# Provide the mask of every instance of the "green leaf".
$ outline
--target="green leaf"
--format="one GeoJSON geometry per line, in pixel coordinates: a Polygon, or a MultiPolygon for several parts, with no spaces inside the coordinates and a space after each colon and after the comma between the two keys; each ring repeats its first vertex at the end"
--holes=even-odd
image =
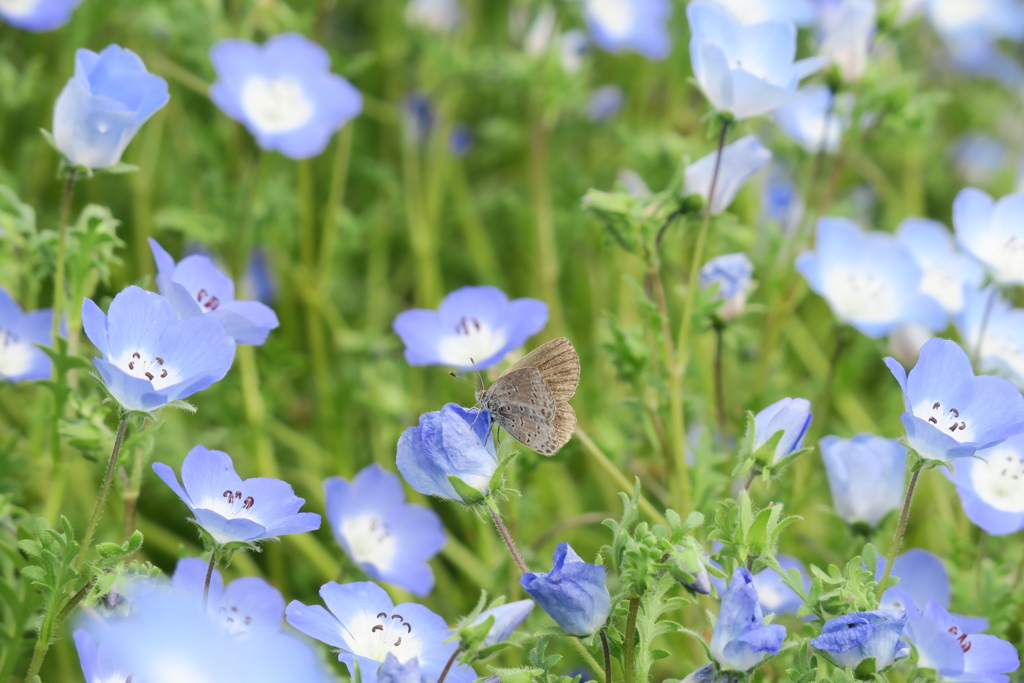
{"type": "Polygon", "coordinates": [[[140,170],[140,167],[135,165],[122,162],[117,162],[119,163],[107,167],[94,169],[94,172],[98,174],[105,174],[118,175],[136,172],[140,170]]]}

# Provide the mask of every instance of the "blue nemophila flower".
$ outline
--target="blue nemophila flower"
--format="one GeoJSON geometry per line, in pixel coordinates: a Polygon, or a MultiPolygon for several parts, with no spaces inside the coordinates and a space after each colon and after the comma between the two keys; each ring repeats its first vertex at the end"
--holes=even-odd
{"type": "Polygon", "coordinates": [[[755,415],[755,428],[753,450],[755,451],[766,443],[777,433],[782,431],[783,435],[776,446],[773,462],[776,462],[803,447],[803,439],[812,420],[811,405],[807,399],[799,398],[783,398],[765,408],[755,415]]]}
{"type": "Polygon", "coordinates": [[[60,27],[67,23],[73,11],[83,0],[3,0],[0,4],[0,18],[11,25],[24,30],[35,32],[49,31],[60,27]]]}
{"type": "MultiPolygon", "coordinates": [[[[358,582],[343,584],[328,582],[319,589],[326,608],[319,605],[309,606],[293,600],[286,609],[287,622],[298,630],[339,650],[338,660],[346,664],[352,677],[358,665],[364,683],[375,683],[378,669],[390,653],[402,664],[416,658],[424,676],[436,681],[457,646],[455,642],[443,642],[452,634],[443,619],[422,605],[411,603],[394,605],[385,591],[373,582],[358,582]]],[[[476,678],[475,672],[467,666],[457,665],[450,670],[445,680],[468,683],[476,678]]]]}
{"type": "Polygon", "coordinates": [[[434,577],[427,561],[439,552],[447,540],[440,518],[434,511],[419,505],[407,504],[400,479],[376,464],[371,464],[359,472],[350,482],[341,477],[331,477],[324,482],[327,515],[336,539],[351,559],[359,565],[370,578],[395,584],[419,596],[427,595],[433,587],[434,577]]]}
{"type": "Polygon", "coordinates": [[[920,291],[923,272],[906,248],[886,233],[864,233],[854,221],[843,218],[821,218],[817,225],[815,250],[801,254],[796,261],[796,268],[804,276],[812,290],[827,300],[835,316],[869,337],[876,338],[887,334],[903,324],[918,322],[932,329],[941,329],[946,323],[946,313],[936,301],[920,291]]]}
{"type": "Polygon", "coordinates": [[[871,47],[877,27],[877,0],[822,0],[819,4],[819,53],[836,65],[843,80],[847,82],[859,80],[865,72],[871,47]]]}
{"type": "Polygon", "coordinates": [[[325,682],[329,679],[316,654],[305,644],[283,633],[264,631],[245,634],[229,633],[202,611],[201,604],[194,600],[182,600],[180,595],[166,591],[150,591],[137,594],[127,617],[110,620],[86,631],[77,631],[75,637],[87,683],[120,683],[131,680],[158,683],[170,682],[243,681],[247,683],[278,683],[282,681],[325,682]]]}
{"type": "MultiPolygon", "coordinates": [[[[917,618],[929,600],[934,600],[940,607],[947,608],[951,598],[950,579],[942,559],[934,554],[922,549],[913,548],[895,558],[890,576],[899,579],[897,585],[886,590],[881,599],[880,608],[905,610],[910,618],[917,618]]],[[[960,615],[954,615],[960,625],[972,631],[984,631],[988,626],[988,620],[984,617],[975,617],[960,615]]],[[[886,558],[880,556],[876,571],[876,580],[880,580],[883,574],[886,558]]]]}
{"type": "Polygon", "coordinates": [[[602,566],[584,562],[566,541],[557,545],[552,559],[554,568],[548,573],[526,572],[520,579],[521,586],[562,629],[571,635],[583,637],[593,634],[605,624],[611,611],[611,599],[606,583],[606,569],[602,566]]]}
{"type": "Polygon", "coordinates": [[[767,625],[763,623],[764,616],[750,572],[744,567],[737,567],[734,572],[728,587],[723,593],[721,606],[710,643],[712,657],[722,670],[744,672],[760,664],[766,654],[774,654],[778,652],[786,635],[785,627],[774,624],[767,625]]]}
{"type": "MultiPolygon", "coordinates": [[[[719,214],[727,208],[747,181],[768,164],[772,157],[771,152],[761,144],[760,140],[754,135],[748,135],[724,147],[715,185],[715,193],[710,205],[711,214],[719,214]]],[[[706,205],[710,194],[715,165],[718,155],[717,150],[688,165],[684,172],[683,196],[694,194],[701,196],[706,205]]]]}
{"type": "Polygon", "coordinates": [[[458,25],[461,19],[461,12],[458,0],[408,0],[405,11],[405,21],[412,25],[419,26],[436,33],[445,33],[453,31],[458,25]]]}
{"type": "Polygon", "coordinates": [[[927,0],[925,7],[927,17],[935,29],[949,44],[968,43],[990,43],[1004,38],[1017,41],[1024,39],[1024,9],[1014,0],[973,0],[969,3],[964,0],[927,0]]]}
{"type": "Polygon", "coordinates": [[[599,122],[607,121],[614,117],[622,108],[625,101],[625,93],[618,85],[608,84],[598,88],[591,93],[586,106],[587,117],[590,121],[599,122]]]}
{"type": "Polygon", "coordinates": [[[53,134],[55,143],[60,152],[73,164],[96,169],[118,164],[126,147],[144,123],[170,100],[166,80],[148,72],[141,59],[130,50],[111,44],[98,54],[87,49],[76,50],[74,74],[59,95],[54,109],[53,134]]]}
{"type": "Polygon", "coordinates": [[[903,499],[906,464],[906,451],[897,441],[863,433],[848,440],[829,435],[820,440],[819,445],[829,482],[834,507],[838,516],[849,523],[864,522],[875,528],[889,512],[900,509],[903,499]]]}
{"type": "Polygon", "coordinates": [[[923,272],[920,290],[934,299],[952,316],[963,310],[965,302],[964,287],[978,288],[984,277],[984,272],[977,262],[957,249],[951,233],[944,225],[934,220],[910,217],[903,220],[896,229],[897,240],[907,248],[923,272]]]}
{"type": "Polygon", "coordinates": [[[672,3],[668,0],[584,0],[584,13],[588,27],[595,43],[602,49],[610,52],[635,51],[650,59],[661,60],[668,56],[673,46],[667,25],[672,13],[672,3]]]}
{"type": "Polygon", "coordinates": [[[825,85],[815,85],[799,90],[797,99],[773,111],[773,118],[783,132],[791,139],[813,155],[821,151],[833,154],[838,150],[844,133],[850,126],[850,116],[853,106],[853,98],[849,93],[837,96],[825,85]]]}
{"type": "Polygon", "coordinates": [[[804,216],[805,206],[798,189],[784,168],[777,164],[772,164],[769,168],[761,195],[761,212],[764,218],[777,224],[781,229],[783,235],[792,235],[799,228],[804,216]]]}
{"type": "Polygon", "coordinates": [[[768,21],[790,22],[799,27],[808,26],[816,22],[817,10],[814,0],[711,0],[716,4],[728,10],[736,21],[745,24],[756,24],[768,21]]]}
{"type": "Polygon", "coordinates": [[[726,10],[706,0],[697,0],[686,5],[691,32],[690,52],[695,77],[699,86],[716,111],[730,114],[736,119],[742,120],[767,113],[795,99],[798,82],[820,68],[824,62],[820,57],[794,62],[796,51],[796,28],[789,22],[769,21],[749,26],[739,25],[726,10]]]}
{"type": "Polygon", "coordinates": [[[907,622],[907,613],[902,610],[875,610],[867,612],[854,612],[824,622],[820,635],[810,640],[811,646],[827,653],[837,666],[856,668],[864,659],[871,658],[875,659],[875,670],[879,671],[892,665],[897,658],[907,655],[909,648],[899,639],[907,622]]]}
{"type": "Polygon", "coordinates": [[[990,448],[979,450],[974,457],[958,463],[953,474],[947,475],[956,486],[965,513],[969,519],[988,533],[994,535],[1011,534],[1024,528],[1024,436],[1014,436],[990,448]]]}
{"type": "Polygon", "coordinates": [[[429,679],[422,673],[418,658],[414,657],[404,662],[400,661],[394,654],[388,653],[379,668],[376,675],[376,683],[430,683],[429,679]]]}
{"type": "Polygon", "coordinates": [[[51,309],[42,309],[25,313],[4,288],[0,287],[0,378],[13,382],[50,378],[52,371],[52,365],[49,356],[35,345],[51,346],[52,342],[52,331],[53,313],[51,309]]]}
{"type": "MultiPolygon", "coordinates": [[[[759,603],[764,611],[779,614],[796,614],[804,603],[799,594],[783,582],[782,576],[771,568],[766,568],[752,575],[753,586],[757,593],[759,603]]],[[[805,565],[798,558],[786,555],[779,554],[776,558],[781,568],[786,572],[793,568],[797,569],[801,575],[805,590],[811,584],[805,565]]]]}
{"type": "Polygon", "coordinates": [[[442,301],[437,311],[422,309],[411,309],[398,314],[393,323],[393,328],[405,345],[405,359],[412,365],[444,364],[465,368],[486,369],[500,362],[510,351],[523,345],[528,338],[542,330],[548,319],[548,307],[543,301],[526,298],[511,300],[498,288],[487,286],[467,286],[449,293],[442,301]]]}
{"type": "Polygon", "coordinates": [[[401,474],[413,489],[426,495],[434,495],[457,501],[463,501],[447,478],[453,475],[485,496],[489,491],[489,481],[497,468],[498,461],[491,432],[490,412],[464,408],[449,402],[441,410],[421,415],[418,426],[407,428],[400,437],[397,449],[396,464],[401,474]]]}
{"type": "Polygon", "coordinates": [[[924,459],[947,461],[972,456],[977,450],[995,445],[1010,437],[1024,433],[1024,398],[1010,380],[988,375],[975,376],[967,355],[956,343],[945,339],[930,339],[922,348],[918,362],[908,375],[903,367],[893,358],[886,358],[885,362],[903,389],[906,412],[900,415],[911,447],[924,459]]]}
{"type": "Polygon", "coordinates": [[[104,357],[92,359],[111,395],[127,410],[152,411],[172,401],[183,399],[223,378],[231,367],[235,352],[235,343],[218,321],[202,317],[179,319],[171,303],[165,297],[131,285],[115,296],[106,315],[92,300],[83,301],[82,320],[84,332],[104,357]]]}
{"type": "Polygon", "coordinates": [[[481,644],[484,648],[507,640],[511,635],[525,620],[532,610],[535,603],[531,600],[522,600],[501,605],[481,612],[471,625],[478,625],[493,617],[494,622],[481,644]]]}
{"type": "Polygon", "coordinates": [[[931,669],[937,673],[940,680],[956,683],[1007,683],[1010,676],[1004,675],[1016,671],[1020,664],[1018,654],[1013,644],[990,635],[968,631],[961,622],[934,601],[929,601],[920,617],[909,619],[905,631],[918,654],[917,667],[924,669],[931,669]]]}
{"type": "Polygon", "coordinates": [[[1007,377],[1020,387],[1024,387],[1024,309],[1013,308],[1009,302],[1000,295],[997,287],[991,286],[981,290],[965,287],[963,310],[954,319],[965,345],[978,355],[978,366],[981,371],[996,373],[1007,377]]]}
{"type": "Polygon", "coordinates": [[[240,301],[235,299],[235,283],[217,267],[209,257],[198,254],[187,256],[176,264],[171,256],[151,237],[149,241],[158,270],[156,281],[161,293],[171,302],[179,316],[183,318],[205,315],[222,323],[230,336],[239,344],[262,345],[265,341],[270,331],[279,326],[278,318],[272,309],[258,301],[240,301]]]}
{"type": "Polygon", "coordinates": [[[217,80],[210,88],[211,99],[225,114],[243,124],[255,138],[258,145],[265,150],[277,151],[293,159],[309,158],[321,154],[333,134],[362,111],[362,95],[346,79],[330,72],[330,57],[323,47],[296,33],[288,33],[275,36],[262,45],[239,39],[226,39],[214,45],[210,52],[210,58],[217,73],[217,80]]]}
{"type": "Polygon", "coordinates": [[[288,534],[301,533],[318,529],[321,521],[320,514],[299,511],[305,500],[294,495],[291,485],[278,479],[259,477],[244,480],[239,477],[228,454],[196,445],[186,456],[181,469],[182,485],[170,467],[162,463],[153,463],[153,469],[158,475],[190,509],[196,521],[217,543],[252,542],[288,534]]]}
{"type": "MultiPolygon", "coordinates": [[[[243,577],[233,580],[225,588],[220,572],[215,569],[212,573],[207,605],[208,616],[225,632],[232,635],[240,635],[268,632],[279,632],[283,623],[285,602],[280,592],[261,577],[243,577]]],[[[178,561],[172,576],[172,588],[186,593],[198,604],[202,604],[208,563],[201,558],[183,558],[178,561]]]]}
{"type": "Polygon", "coordinates": [[[958,242],[969,253],[983,263],[996,281],[1003,284],[1024,284],[1024,193],[1007,195],[996,201],[988,194],[975,188],[966,188],[956,196],[953,206],[953,222],[958,242]]]}
{"type": "Polygon", "coordinates": [[[716,298],[723,302],[715,313],[722,319],[729,320],[738,316],[744,309],[747,294],[752,286],[753,265],[744,253],[724,254],[709,260],[699,271],[699,285],[703,290],[717,284],[716,298]]]}

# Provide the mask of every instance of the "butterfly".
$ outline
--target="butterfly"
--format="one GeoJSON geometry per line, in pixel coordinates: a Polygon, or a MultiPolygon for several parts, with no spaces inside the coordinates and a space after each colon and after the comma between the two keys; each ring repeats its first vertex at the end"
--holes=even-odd
{"type": "Polygon", "coordinates": [[[580,378],[580,361],[571,341],[563,337],[549,341],[529,353],[510,367],[489,387],[476,391],[476,397],[481,407],[489,411],[493,421],[517,440],[541,454],[548,456],[554,455],[572,437],[576,424],[576,414],[567,402],[575,392],[580,378]]]}

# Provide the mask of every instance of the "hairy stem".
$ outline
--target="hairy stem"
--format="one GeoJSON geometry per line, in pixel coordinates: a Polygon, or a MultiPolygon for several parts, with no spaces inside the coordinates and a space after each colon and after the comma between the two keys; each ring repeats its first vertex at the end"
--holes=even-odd
{"type": "Polygon", "coordinates": [[[488,508],[491,514],[493,520],[512,557],[521,573],[527,573],[528,570],[518,550],[514,541],[509,533],[495,507],[489,505],[488,508]]]}
{"type": "Polygon", "coordinates": [[[457,658],[460,653],[460,649],[456,648],[447,662],[438,679],[436,683],[443,683],[449,671],[452,667],[457,658]]]}
{"type": "Polygon", "coordinates": [[[624,658],[623,663],[625,683],[634,683],[635,677],[634,651],[635,647],[636,624],[637,616],[641,600],[638,596],[630,599],[624,636],[624,658]]]}
{"type": "Polygon", "coordinates": [[[85,532],[79,553],[74,561],[73,566],[76,570],[80,569],[89,550],[97,527],[108,497],[117,463],[119,454],[128,424],[128,415],[121,419],[113,448],[107,466],[100,492],[85,532]]]}
{"type": "Polygon", "coordinates": [[[715,315],[713,327],[715,336],[714,365],[714,383],[716,414],[720,434],[725,434],[728,428],[725,405],[723,362],[724,350],[724,335],[726,323],[715,315]]]}
{"type": "Polygon", "coordinates": [[[901,546],[908,520],[913,496],[921,470],[917,469],[913,474],[908,485],[900,518],[890,548],[884,573],[878,585],[877,600],[880,604],[885,584],[890,575],[895,558],[901,546]]]}
{"type": "Polygon", "coordinates": [[[605,683],[612,683],[611,661],[609,644],[606,632],[606,629],[601,629],[600,636],[602,642],[604,658],[605,678],[605,683]]]}
{"type": "Polygon", "coordinates": [[[77,177],[76,171],[72,170],[67,173],[62,194],[54,279],[53,308],[52,339],[59,337],[64,304],[66,245],[67,227],[74,188],[77,177]]]}
{"type": "Polygon", "coordinates": [[[203,594],[203,610],[206,611],[207,607],[210,588],[213,573],[215,568],[217,555],[216,551],[212,551],[205,578],[203,594]]]}

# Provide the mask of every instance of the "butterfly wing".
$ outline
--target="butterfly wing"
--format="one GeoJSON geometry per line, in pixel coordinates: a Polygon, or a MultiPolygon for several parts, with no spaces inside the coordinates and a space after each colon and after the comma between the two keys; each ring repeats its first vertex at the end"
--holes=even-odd
{"type": "Polygon", "coordinates": [[[493,420],[514,438],[528,447],[543,455],[553,455],[559,448],[558,433],[551,421],[544,420],[538,413],[527,410],[518,411],[510,410],[508,406],[504,406],[491,413],[493,420]]]}
{"type": "MultiPolygon", "coordinates": [[[[559,450],[563,446],[570,440],[574,432],[577,421],[576,415],[572,407],[567,403],[562,403],[557,406],[556,416],[553,425],[557,435],[557,444],[555,451],[559,450]]],[[[542,454],[550,455],[548,452],[542,454]]]]}
{"type": "Polygon", "coordinates": [[[531,367],[523,367],[505,372],[479,398],[481,406],[495,414],[524,414],[529,415],[549,424],[553,422],[556,414],[557,402],[539,369],[531,367]]]}
{"type": "Polygon", "coordinates": [[[575,392],[580,379],[580,361],[574,347],[568,339],[563,337],[549,341],[529,353],[506,370],[502,377],[521,369],[531,367],[538,369],[554,397],[556,402],[561,403],[569,400],[575,392]]]}

